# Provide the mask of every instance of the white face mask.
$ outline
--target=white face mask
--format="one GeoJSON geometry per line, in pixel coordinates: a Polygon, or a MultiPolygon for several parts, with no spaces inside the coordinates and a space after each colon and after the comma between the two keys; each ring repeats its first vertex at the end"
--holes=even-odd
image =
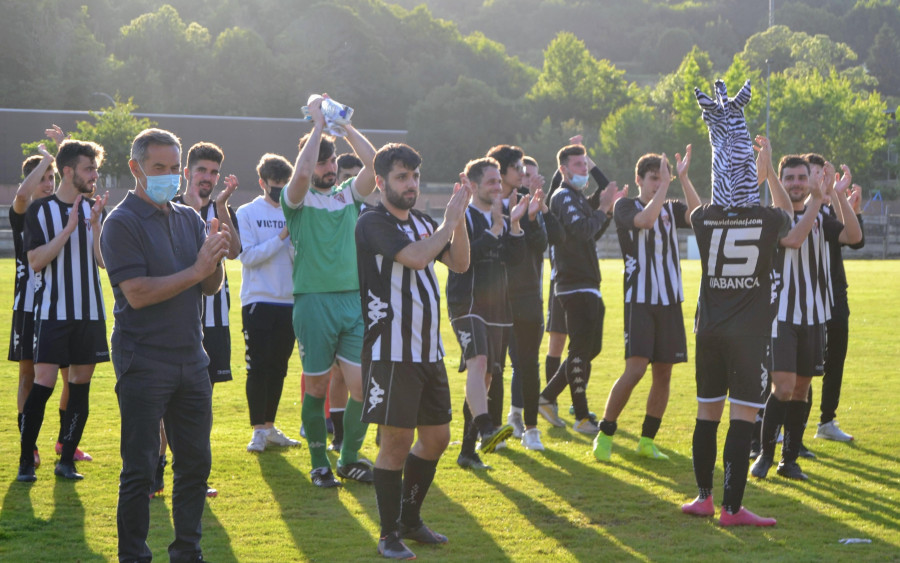
{"type": "Polygon", "coordinates": [[[147,176],[141,166],[141,170],[145,175],[146,180],[145,187],[145,192],[152,201],[158,205],[161,205],[175,197],[180,188],[181,174],[170,174],[154,176],[147,176]]]}
{"type": "Polygon", "coordinates": [[[587,184],[589,177],[586,175],[573,175],[571,179],[567,182],[574,187],[578,189],[583,189],[587,184]]]}

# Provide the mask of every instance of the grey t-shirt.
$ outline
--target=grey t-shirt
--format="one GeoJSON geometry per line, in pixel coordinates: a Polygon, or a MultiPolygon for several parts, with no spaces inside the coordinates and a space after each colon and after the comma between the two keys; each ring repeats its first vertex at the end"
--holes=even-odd
{"type": "Polygon", "coordinates": [[[202,293],[199,283],[165,301],[139,309],[131,307],[119,286],[121,282],[140,277],[161,277],[177,273],[194,264],[205,237],[205,225],[199,215],[190,207],[170,202],[168,215],[132,192],[108,215],[101,236],[101,250],[115,298],[112,346],[151,357],[164,357],[172,363],[201,361],[207,358],[202,345],[201,307],[202,293]]]}

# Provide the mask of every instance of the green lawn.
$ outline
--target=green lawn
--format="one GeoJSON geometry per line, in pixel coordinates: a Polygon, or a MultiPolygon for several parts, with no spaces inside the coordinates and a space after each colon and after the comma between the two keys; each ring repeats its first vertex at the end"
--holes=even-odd
{"type": "MultiPolygon", "coordinates": [[[[744,503],[757,513],[779,517],[775,529],[720,529],[712,520],[682,516],[678,506],[696,495],[689,448],[696,410],[692,362],[675,367],[670,406],[656,441],[672,460],[660,463],[635,456],[648,383],[642,382],[619,422],[612,462],[601,465],[591,457],[589,437],[540,423],[546,452],[529,452],[513,441],[507,450],[487,457],[496,470],[481,475],[457,468],[458,442],[451,444],[442,462],[422,514],[429,524],[450,537],[450,545],[432,548],[412,545],[420,559],[443,561],[620,561],[751,560],[760,561],[900,561],[900,407],[900,345],[889,327],[900,318],[900,264],[896,261],[848,261],[851,307],[850,349],[839,416],[842,427],[858,438],[851,445],[814,440],[810,430],[806,442],[820,457],[802,464],[810,482],[789,482],[777,476],[748,484],[744,503]],[[840,538],[870,538],[871,544],[841,545],[840,538]]],[[[375,560],[378,519],[373,488],[352,482],[340,490],[318,490],[309,483],[309,458],[305,447],[250,455],[244,450],[251,436],[244,392],[245,377],[240,332],[239,263],[229,263],[233,296],[232,322],[234,382],[218,385],[214,392],[213,463],[210,484],[221,492],[204,513],[204,553],[210,561],[328,561],[375,560]]],[[[0,369],[0,391],[3,401],[0,449],[4,478],[0,516],[0,561],[91,561],[115,559],[119,424],[111,365],[103,363],[94,377],[90,419],[81,445],[96,461],[78,465],[86,479],[75,484],[54,478],[52,448],[58,427],[55,396],[51,399],[39,443],[44,462],[33,486],[15,482],[19,440],[14,422],[17,366],[6,361],[0,369]]],[[[607,309],[604,352],[595,360],[588,395],[592,409],[601,412],[608,390],[623,369],[621,261],[601,261],[607,309]]],[[[152,524],[149,542],[158,560],[164,560],[172,532],[170,512],[171,475],[168,471],[165,496],[151,502],[152,524]]],[[[300,368],[295,356],[282,401],[277,425],[296,438],[300,422],[300,368]]],[[[699,263],[684,262],[686,294],[685,317],[690,326],[698,287],[699,263]]],[[[13,261],[2,260],[1,307],[11,310],[13,261]]],[[[460,411],[465,376],[450,368],[456,413],[460,411]]],[[[449,367],[455,365],[458,347],[446,321],[443,327],[449,367]]],[[[373,428],[362,453],[373,460],[377,456],[373,428]]],[[[461,414],[451,424],[453,440],[460,440],[461,414]]],[[[721,501],[721,459],[714,494],[721,501]]],[[[0,335],[9,335],[9,314],[4,315],[0,335]]],[[[727,424],[719,432],[720,452],[727,424]]],[[[113,309],[107,286],[107,310],[113,309]]]]}

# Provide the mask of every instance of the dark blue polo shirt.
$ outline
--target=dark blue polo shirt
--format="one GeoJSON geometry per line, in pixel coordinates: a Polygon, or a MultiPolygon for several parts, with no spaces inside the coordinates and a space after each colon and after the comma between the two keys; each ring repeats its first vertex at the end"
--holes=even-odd
{"type": "Polygon", "coordinates": [[[114,316],[115,322],[111,340],[114,349],[137,352],[142,356],[156,358],[173,363],[193,362],[207,359],[202,343],[201,309],[202,295],[200,284],[195,285],[168,300],[136,310],[131,307],[119,286],[121,282],[140,277],[162,277],[177,273],[193,265],[205,238],[205,224],[196,211],[185,205],[167,202],[168,214],[140,198],[133,191],[108,215],[101,234],[101,250],[115,298],[114,316]]]}

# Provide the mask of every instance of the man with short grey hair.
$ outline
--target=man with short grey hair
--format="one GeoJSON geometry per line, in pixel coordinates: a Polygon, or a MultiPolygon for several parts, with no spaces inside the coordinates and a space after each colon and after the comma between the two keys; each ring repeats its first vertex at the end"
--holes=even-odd
{"type": "Polygon", "coordinates": [[[129,165],[136,182],[133,190],[110,214],[101,235],[101,247],[115,298],[112,360],[117,379],[116,390],[120,409],[122,466],[117,513],[119,561],[151,561],[152,555],[146,542],[149,526],[149,501],[159,448],[159,420],[163,418],[172,450],[178,463],[174,464],[173,523],[175,538],[167,550],[171,561],[203,561],[200,545],[202,516],[210,467],[211,387],[207,371],[208,357],[202,346],[201,305],[203,295],[212,295],[222,286],[223,274],[222,260],[229,252],[231,232],[213,218],[207,235],[206,226],[193,209],[170,201],[180,187],[181,145],[175,134],[159,129],[142,130],[133,143],[129,165]]]}

